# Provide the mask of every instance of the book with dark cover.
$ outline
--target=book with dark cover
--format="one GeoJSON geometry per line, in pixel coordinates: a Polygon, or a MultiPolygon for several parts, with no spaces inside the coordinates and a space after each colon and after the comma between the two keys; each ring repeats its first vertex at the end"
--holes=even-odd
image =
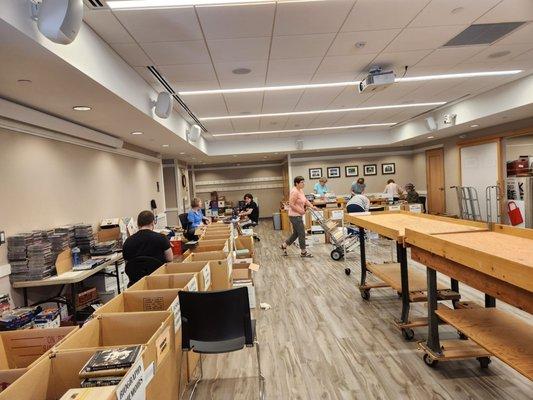
{"type": "Polygon", "coordinates": [[[85,379],[81,381],[81,387],[84,388],[96,387],[109,386],[114,386],[119,384],[122,379],[122,377],[102,377],[98,378],[91,378],[85,379]]]}
{"type": "Polygon", "coordinates": [[[121,369],[130,367],[135,362],[140,351],[141,346],[129,346],[127,347],[121,347],[101,350],[97,351],[85,365],[82,370],[87,372],[111,369],[121,369]]]}

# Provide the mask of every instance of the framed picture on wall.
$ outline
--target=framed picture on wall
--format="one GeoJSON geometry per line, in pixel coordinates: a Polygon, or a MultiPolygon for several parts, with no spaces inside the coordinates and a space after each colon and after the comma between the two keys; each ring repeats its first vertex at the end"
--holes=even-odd
{"type": "Polygon", "coordinates": [[[341,171],[340,167],[328,167],[327,170],[327,178],[340,178],[341,176],[341,171]]]}
{"type": "Polygon", "coordinates": [[[322,168],[310,168],[309,171],[309,179],[318,179],[322,178],[322,168]]]}
{"type": "Polygon", "coordinates": [[[363,172],[364,176],[370,176],[377,175],[377,166],[378,165],[374,164],[363,165],[363,172]]]}
{"type": "Polygon", "coordinates": [[[381,164],[382,172],[383,175],[391,175],[395,174],[395,163],[383,163],[385,164],[381,164]]]}
{"type": "Polygon", "coordinates": [[[358,170],[358,166],[345,166],[345,176],[348,177],[356,177],[359,175],[358,170]]]}

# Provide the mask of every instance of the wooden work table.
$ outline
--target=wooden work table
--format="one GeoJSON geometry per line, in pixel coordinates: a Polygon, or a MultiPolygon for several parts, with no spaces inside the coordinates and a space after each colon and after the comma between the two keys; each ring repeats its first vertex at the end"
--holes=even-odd
{"type": "MultiPolygon", "coordinates": [[[[392,212],[360,213],[345,214],[344,221],[355,226],[359,227],[359,241],[361,261],[361,275],[359,288],[363,299],[370,300],[370,289],[386,287],[390,287],[402,295],[402,310],[400,319],[395,323],[407,340],[414,338],[413,328],[427,325],[427,319],[423,318],[409,320],[410,302],[426,301],[426,279],[425,274],[412,270],[408,270],[407,253],[405,242],[406,229],[413,229],[430,234],[437,233],[464,232],[480,231],[488,229],[486,224],[477,222],[403,211],[396,211],[392,212]],[[365,229],[379,234],[396,242],[397,264],[367,264],[366,260],[365,237],[365,229]],[[367,271],[371,272],[384,283],[366,284],[367,271]]],[[[450,289],[439,287],[439,300],[446,300],[459,301],[458,282],[452,279],[450,289]]]]}
{"type": "MultiPolygon", "coordinates": [[[[410,229],[406,229],[405,240],[412,248],[412,258],[427,266],[428,298],[428,341],[420,346],[427,352],[424,358],[427,364],[433,366],[439,361],[462,358],[470,358],[467,353],[475,346],[498,358],[533,381],[533,324],[527,322],[495,308],[497,299],[502,300],[529,313],[533,313],[533,230],[507,227],[502,225],[495,225],[490,231],[441,234],[430,234],[410,229]],[[485,293],[485,308],[453,309],[437,309],[436,288],[436,275],[437,271],[485,293]],[[439,319],[453,326],[471,340],[470,350],[456,353],[452,357],[447,350],[450,341],[443,345],[440,340],[438,327],[439,319]]],[[[488,366],[487,357],[479,357],[482,366],[488,366]]]]}

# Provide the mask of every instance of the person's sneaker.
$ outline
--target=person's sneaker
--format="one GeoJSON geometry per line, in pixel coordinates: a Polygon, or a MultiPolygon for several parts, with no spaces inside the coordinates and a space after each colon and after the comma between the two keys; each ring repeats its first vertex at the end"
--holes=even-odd
{"type": "Polygon", "coordinates": [[[303,253],[302,253],[299,255],[303,258],[313,258],[313,255],[311,253],[307,252],[303,253]]]}

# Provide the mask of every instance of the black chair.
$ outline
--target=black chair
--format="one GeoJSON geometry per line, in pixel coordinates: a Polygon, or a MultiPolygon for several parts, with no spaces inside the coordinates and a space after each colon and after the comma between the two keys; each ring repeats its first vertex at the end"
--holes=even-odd
{"type": "Polygon", "coordinates": [[[194,229],[191,228],[191,224],[188,219],[188,213],[183,213],[178,215],[183,230],[184,232],[184,237],[189,240],[192,241],[196,241],[198,240],[198,236],[194,234],[194,229]]]}
{"type": "Polygon", "coordinates": [[[347,207],[347,213],[352,213],[363,212],[365,211],[364,208],[356,204],[348,204],[347,207]]]}
{"type": "Polygon", "coordinates": [[[160,260],[152,257],[144,256],[138,256],[126,262],[125,272],[129,279],[128,288],[134,284],[144,277],[149,275],[152,273],[164,263],[160,260]]]}
{"type": "Polygon", "coordinates": [[[247,287],[240,287],[234,289],[219,291],[204,292],[180,291],[179,296],[182,324],[182,352],[192,351],[200,354],[200,376],[195,382],[189,398],[193,398],[197,386],[203,376],[201,354],[215,354],[231,352],[241,350],[245,347],[256,347],[259,387],[259,399],[263,400],[265,395],[264,386],[264,378],[261,371],[259,343],[256,338],[256,321],[251,318],[247,287]]]}

